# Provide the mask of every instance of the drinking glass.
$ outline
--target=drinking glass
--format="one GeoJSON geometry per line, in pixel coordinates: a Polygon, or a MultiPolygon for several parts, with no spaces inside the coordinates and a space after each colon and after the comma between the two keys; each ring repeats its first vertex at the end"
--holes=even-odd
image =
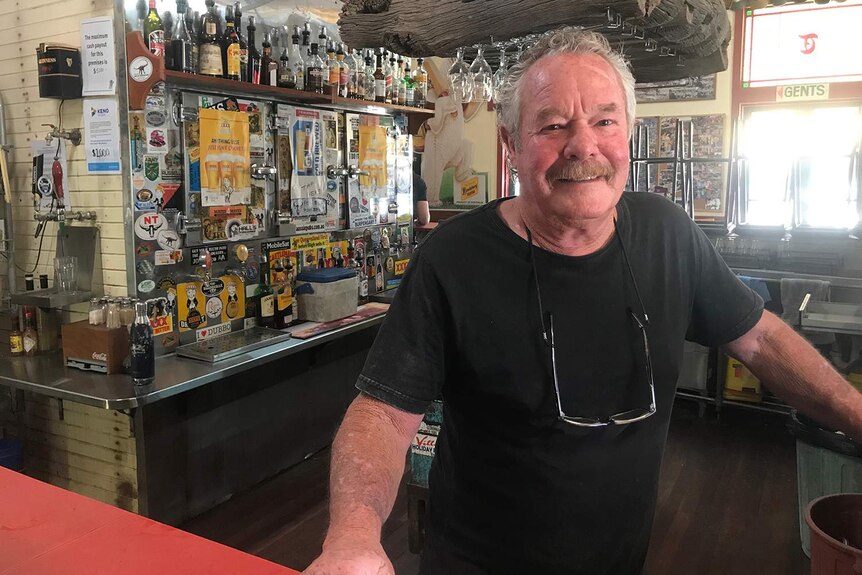
{"type": "Polygon", "coordinates": [[[54,262],[55,270],[55,284],[58,293],[72,293],[77,291],[77,258],[73,256],[63,256],[55,258],[54,262]]]}
{"type": "Polygon", "coordinates": [[[477,55],[470,67],[469,70],[473,80],[473,101],[479,101],[486,102],[491,100],[493,96],[493,72],[490,66],[484,58],[484,48],[480,45],[477,49],[477,55]]]}
{"type": "Polygon", "coordinates": [[[500,52],[500,63],[498,69],[493,76],[493,94],[495,99],[497,99],[500,92],[508,77],[508,66],[507,55],[504,47],[501,47],[500,52]]]}
{"type": "Polygon", "coordinates": [[[448,77],[451,89],[452,96],[460,103],[466,103],[472,101],[473,97],[473,78],[469,68],[464,60],[464,48],[458,48],[456,55],[456,60],[450,68],[448,72],[448,77]]]}

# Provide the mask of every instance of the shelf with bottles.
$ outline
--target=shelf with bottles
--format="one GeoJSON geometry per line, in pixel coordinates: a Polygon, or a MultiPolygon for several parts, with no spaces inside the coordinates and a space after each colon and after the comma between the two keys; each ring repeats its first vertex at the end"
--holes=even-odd
{"type": "Polygon", "coordinates": [[[333,108],[368,113],[395,112],[434,115],[434,108],[419,108],[358,99],[346,98],[335,95],[238,81],[215,77],[165,70],[165,81],[170,86],[203,92],[254,97],[263,97],[279,100],[314,105],[325,105],[333,108]]]}

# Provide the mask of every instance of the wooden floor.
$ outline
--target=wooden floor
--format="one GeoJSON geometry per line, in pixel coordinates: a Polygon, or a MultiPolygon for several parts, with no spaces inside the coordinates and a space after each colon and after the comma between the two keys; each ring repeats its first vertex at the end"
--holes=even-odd
{"type": "MultiPolygon", "coordinates": [[[[810,566],[800,547],[797,514],[795,443],[784,427],[784,417],[725,408],[719,420],[712,411],[698,419],[693,403],[677,402],[662,468],[658,507],[644,575],[808,575],[810,566]]],[[[305,569],[320,551],[327,521],[327,480],[329,452],[324,452],[181,526],[186,530],[298,570],[305,569]]],[[[384,530],[384,546],[399,575],[416,575],[419,559],[407,550],[406,497],[403,486],[393,513],[384,530]]]]}

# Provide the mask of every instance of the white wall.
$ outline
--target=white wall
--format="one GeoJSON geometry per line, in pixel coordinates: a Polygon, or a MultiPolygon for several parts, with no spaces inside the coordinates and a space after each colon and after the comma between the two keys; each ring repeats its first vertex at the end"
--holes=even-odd
{"type": "MultiPolygon", "coordinates": [[[[109,0],[0,0],[0,90],[6,110],[7,134],[11,146],[10,165],[16,264],[28,272],[33,268],[37,258],[38,240],[33,237],[35,231],[31,195],[31,142],[44,138],[49,128],[41,127],[43,123],[58,124],[59,100],[39,98],[37,74],[36,48],[40,42],[80,46],[80,23],[82,19],[113,14],[113,2],[109,0]]],[[[76,147],[68,145],[69,169],[69,194],[75,210],[91,210],[97,213],[97,225],[100,229],[103,276],[106,294],[126,295],[123,215],[122,176],[87,176],[83,145],[76,147]]],[[[39,264],[34,274],[47,273],[53,282],[52,260],[55,252],[57,223],[48,223],[39,264]]],[[[63,128],[83,128],[82,100],[69,100],[63,105],[63,128]]],[[[4,260],[0,276],[0,297],[8,292],[4,260]]],[[[17,269],[18,289],[23,289],[24,270],[17,269]]]]}

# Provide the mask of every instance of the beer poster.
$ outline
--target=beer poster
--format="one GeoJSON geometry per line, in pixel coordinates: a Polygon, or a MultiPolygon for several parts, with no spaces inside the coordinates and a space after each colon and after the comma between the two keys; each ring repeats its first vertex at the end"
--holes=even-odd
{"type": "Polygon", "coordinates": [[[201,203],[204,206],[242,205],[251,203],[249,124],[248,113],[203,108],[199,110],[201,203]]]}
{"type": "Polygon", "coordinates": [[[327,211],[325,194],[326,190],[322,155],[323,137],[321,112],[299,108],[294,108],[291,132],[291,141],[293,170],[291,175],[290,196],[290,204],[291,216],[300,217],[325,216],[327,211]]]}
{"type": "Polygon", "coordinates": [[[241,205],[237,206],[221,206],[205,208],[202,220],[201,232],[204,240],[208,242],[221,241],[233,241],[253,239],[265,231],[265,214],[263,209],[250,206],[241,205]]]}
{"type": "MultiPolygon", "coordinates": [[[[349,162],[358,164],[359,168],[369,175],[359,175],[359,179],[350,181],[348,187],[348,206],[349,224],[351,228],[361,227],[390,222],[389,211],[390,203],[394,204],[394,193],[392,202],[389,201],[390,185],[394,191],[395,183],[390,177],[389,164],[390,146],[387,127],[381,124],[376,117],[364,116],[355,116],[350,119],[349,134],[349,162]]],[[[391,219],[395,219],[395,213],[391,219]]]]}

